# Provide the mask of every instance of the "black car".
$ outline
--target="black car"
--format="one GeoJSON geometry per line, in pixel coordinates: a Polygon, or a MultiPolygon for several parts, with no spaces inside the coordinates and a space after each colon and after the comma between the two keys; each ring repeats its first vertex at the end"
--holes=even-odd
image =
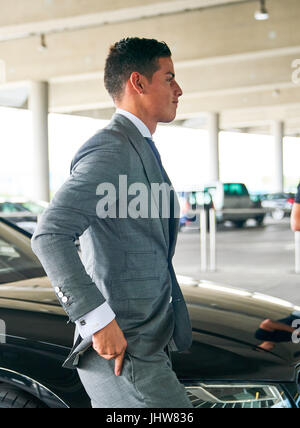
{"type": "MultiPolygon", "coordinates": [[[[179,277],[192,319],[194,339],[192,348],[186,352],[173,354],[174,368],[195,407],[210,408],[250,408],[299,407],[298,389],[300,368],[300,349],[297,327],[292,331],[290,326],[297,321],[300,309],[287,302],[259,294],[179,277]]],[[[30,248],[30,234],[8,224],[7,220],[0,220],[0,408],[15,407],[85,408],[91,405],[75,371],[62,368],[63,362],[66,358],[72,345],[74,325],[67,322],[67,317],[60,305],[42,268],[30,248]]]]}
{"type": "Polygon", "coordinates": [[[49,203],[41,201],[35,202],[30,200],[18,198],[19,199],[12,199],[0,198],[0,217],[5,218],[19,227],[25,230],[30,233],[34,233],[38,219],[38,216],[42,214],[45,209],[49,203]]]}

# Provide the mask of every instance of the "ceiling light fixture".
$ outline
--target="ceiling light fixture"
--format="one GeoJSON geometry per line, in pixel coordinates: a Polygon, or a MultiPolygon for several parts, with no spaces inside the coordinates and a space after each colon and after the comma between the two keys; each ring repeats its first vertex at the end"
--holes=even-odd
{"type": "Polygon", "coordinates": [[[255,12],[255,19],[260,21],[269,19],[269,14],[266,8],[265,1],[266,0],[260,0],[260,10],[255,12]]]}
{"type": "Polygon", "coordinates": [[[46,51],[48,48],[47,43],[46,45],[46,41],[45,34],[41,34],[40,37],[40,44],[38,48],[38,50],[42,52],[42,51],[46,51]]]}

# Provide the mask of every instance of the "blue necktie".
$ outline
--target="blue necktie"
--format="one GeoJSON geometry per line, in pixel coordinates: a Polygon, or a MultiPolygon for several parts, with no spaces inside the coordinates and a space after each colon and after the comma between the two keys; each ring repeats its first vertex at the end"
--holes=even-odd
{"type": "MultiPolygon", "coordinates": [[[[171,225],[176,221],[174,218],[174,196],[173,192],[171,192],[170,197],[170,212],[169,225],[170,223],[169,232],[169,239],[171,243],[173,240],[173,235],[172,231],[175,227],[171,225]]],[[[162,175],[165,181],[167,182],[167,178],[164,171],[162,164],[160,155],[152,139],[150,138],[145,137],[146,140],[149,144],[158,162],[161,169],[162,175]]]]}
{"type": "Polygon", "coordinates": [[[165,177],[163,168],[160,155],[155,145],[153,140],[150,138],[145,137],[145,139],[149,144],[158,162],[162,173],[164,177],[165,177]]]}

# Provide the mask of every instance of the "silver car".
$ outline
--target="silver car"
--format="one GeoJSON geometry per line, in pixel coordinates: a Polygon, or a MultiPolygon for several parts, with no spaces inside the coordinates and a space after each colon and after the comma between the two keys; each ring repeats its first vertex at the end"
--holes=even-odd
{"type": "Polygon", "coordinates": [[[272,218],[276,220],[281,220],[285,217],[291,215],[292,208],[295,200],[295,195],[291,193],[274,193],[272,194],[268,194],[261,198],[261,203],[262,207],[270,209],[272,218]]]}

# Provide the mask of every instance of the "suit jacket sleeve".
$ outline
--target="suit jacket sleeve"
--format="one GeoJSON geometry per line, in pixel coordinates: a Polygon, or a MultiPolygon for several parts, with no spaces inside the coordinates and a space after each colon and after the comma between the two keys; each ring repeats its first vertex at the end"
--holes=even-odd
{"type": "MultiPolygon", "coordinates": [[[[32,239],[32,249],[40,260],[56,292],[65,311],[73,322],[105,303],[105,299],[86,271],[76,249],[75,242],[94,221],[102,221],[97,217],[96,208],[100,198],[96,193],[97,186],[104,182],[112,183],[118,190],[118,178],[122,171],[118,170],[117,165],[120,165],[120,158],[122,154],[115,146],[110,149],[98,149],[83,157],[75,166],[70,177],[56,194],[49,207],[42,216],[32,239]]],[[[126,163],[126,156],[123,156],[123,164],[126,163]]],[[[96,255],[101,258],[101,253],[96,255]]]]}

